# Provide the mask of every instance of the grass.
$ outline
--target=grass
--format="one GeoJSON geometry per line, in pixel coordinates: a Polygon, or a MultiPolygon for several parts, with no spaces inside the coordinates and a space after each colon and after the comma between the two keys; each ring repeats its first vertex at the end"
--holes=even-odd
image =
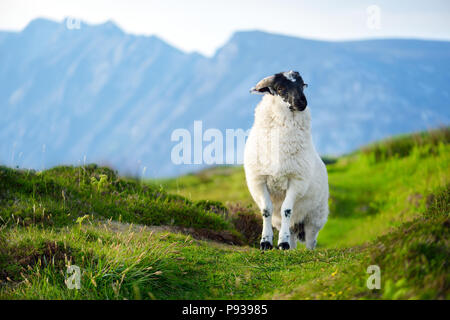
{"type": "Polygon", "coordinates": [[[278,298],[289,299],[322,298],[333,299],[450,299],[450,286],[448,258],[450,254],[449,239],[450,234],[449,230],[450,224],[449,214],[450,188],[446,187],[430,198],[425,213],[402,225],[391,232],[377,238],[364,246],[354,248],[361,253],[359,258],[336,269],[336,274],[329,277],[324,277],[315,282],[311,282],[296,288],[293,292],[279,294],[278,298]],[[367,290],[366,283],[369,275],[366,268],[372,265],[379,266],[381,273],[381,290],[367,290]]]}
{"type": "MultiPolygon", "coordinates": [[[[430,144],[426,144],[423,137],[407,155],[400,156],[395,150],[397,144],[399,150],[403,150],[405,145],[414,140],[409,136],[394,138],[387,140],[392,155],[381,162],[376,156],[376,151],[369,152],[371,147],[364,148],[362,152],[357,152],[341,158],[337,162],[327,165],[330,187],[330,212],[329,220],[319,235],[318,244],[323,247],[345,247],[362,243],[374,239],[381,234],[424,211],[427,197],[440,187],[449,184],[450,148],[448,139],[437,140],[436,136],[445,137],[444,133],[430,132],[411,136],[430,137],[430,144]]],[[[251,206],[256,213],[257,209],[246,186],[244,172],[241,167],[229,167],[231,168],[208,169],[197,174],[193,174],[170,180],[162,180],[156,181],[170,192],[195,200],[200,198],[223,202],[229,205],[239,202],[244,206],[251,206]],[[213,173],[217,170],[218,174],[213,173]]],[[[375,144],[380,149],[383,141],[375,144]]],[[[449,129],[440,129],[447,134],[449,129]]]]}
{"type": "Polygon", "coordinates": [[[234,203],[238,202],[247,205],[249,205],[253,203],[246,187],[245,180],[245,176],[242,167],[235,167],[229,166],[227,167],[220,167],[203,170],[197,173],[190,174],[173,179],[160,179],[152,181],[156,185],[162,185],[167,190],[175,194],[179,194],[193,200],[199,200],[208,199],[210,200],[234,203]]]}
{"type": "Polygon", "coordinates": [[[242,167],[215,168],[173,179],[144,182],[118,176],[112,170],[91,165],[84,167],[59,167],[39,172],[0,168],[0,299],[305,299],[449,299],[449,182],[450,152],[448,130],[444,128],[439,131],[395,138],[372,145],[328,163],[331,214],[328,222],[319,235],[317,250],[272,251],[261,253],[257,248],[261,225],[260,218],[246,187],[242,167]],[[81,290],[70,290],[65,286],[66,267],[72,264],[80,266],[81,272],[81,290]],[[379,265],[381,272],[381,290],[369,290],[366,285],[369,265],[379,265]],[[221,242],[200,240],[207,238],[221,242]]]}
{"type": "Polygon", "coordinates": [[[178,195],[170,194],[160,188],[145,184],[133,179],[118,177],[116,173],[108,168],[100,168],[95,165],[89,165],[85,167],[77,167],[63,166],[40,172],[10,169],[5,167],[0,167],[0,221],[7,225],[17,224],[22,226],[33,225],[60,227],[73,224],[79,219],[87,218],[94,219],[111,219],[116,221],[151,225],[172,225],[188,227],[207,228],[214,230],[231,230],[232,226],[218,215],[204,209],[196,203],[178,195]]]}

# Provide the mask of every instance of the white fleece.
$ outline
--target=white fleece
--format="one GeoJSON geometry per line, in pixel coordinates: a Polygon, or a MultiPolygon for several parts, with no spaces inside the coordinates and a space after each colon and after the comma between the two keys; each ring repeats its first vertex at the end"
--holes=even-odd
{"type": "Polygon", "coordinates": [[[277,95],[265,94],[256,108],[255,113],[255,120],[246,143],[244,155],[244,166],[248,188],[253,198],[261,210],[264,222],[262,238],[261,242],[268,241],[272,244],[273,239],[272,223],[280,232],[278,243],[288,242],[291,249],[296,247],[297,235],[294,226],[299,223],[303,223],[307,248],[311,249],[315,248],[317,235],[319,231],[327,221],[328,212],[328,180],[326,167],[314,148],[311,135],[311,118],[308,106],[304,111],[291,111],[288,104],[277,95]],[[286,210],[291,210],[289,217],[285,215],[286,210]]]}

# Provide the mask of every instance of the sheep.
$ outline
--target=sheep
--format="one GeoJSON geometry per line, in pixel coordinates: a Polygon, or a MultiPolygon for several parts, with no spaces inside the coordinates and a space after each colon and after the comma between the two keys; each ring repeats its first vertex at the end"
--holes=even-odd
{"type": "Polygon", "coordinates": [[[327,171],[325,165],[316,151],[311,136],[311,116],[303,90],[307,86],[298,72],[290,71],[276,74],[263,79],[250,92],[264,94],[255,111],[255,119],[246,143],[244,153],[244,167],[247,186],[263,217],[263,228],[260,246],[261,250],[273,249],[273,233],[272,224],[279,230],[278,249],[286,250],[297,248],[297,239],[304,243],[308,249],[315,249],[318,234],[327,220],[329,211],[328,204],[329,191],[327,171]]]}

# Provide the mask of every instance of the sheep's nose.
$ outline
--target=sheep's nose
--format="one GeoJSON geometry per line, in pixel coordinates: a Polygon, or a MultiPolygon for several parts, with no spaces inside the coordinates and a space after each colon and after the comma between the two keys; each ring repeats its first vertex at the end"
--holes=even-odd
{"type": "Polygon", "coordinates": [[[303,105],[304,104],[306,107],[307,105],[307,100],[305,96],[306,95],[302,95],[300,99],[303,105]]]}

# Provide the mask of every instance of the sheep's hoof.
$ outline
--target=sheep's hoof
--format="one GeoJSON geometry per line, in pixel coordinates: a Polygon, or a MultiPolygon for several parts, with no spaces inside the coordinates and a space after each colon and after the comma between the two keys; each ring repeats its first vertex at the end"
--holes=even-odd
{"type": "Polygon", "coordinates": [[[267,241],[263,241],[265,242],[261,242],[260,245],[260,249],[264,251],[265,250],[269,250],[273,249],[273,247],[271,243],[267,241]]]}
{"type": "Polygon", "coordinates": [[[288,242],[283,242],[278,245],[278,249],[283,250],[289,250],[290,248],[290,246],[288,242]]]}

